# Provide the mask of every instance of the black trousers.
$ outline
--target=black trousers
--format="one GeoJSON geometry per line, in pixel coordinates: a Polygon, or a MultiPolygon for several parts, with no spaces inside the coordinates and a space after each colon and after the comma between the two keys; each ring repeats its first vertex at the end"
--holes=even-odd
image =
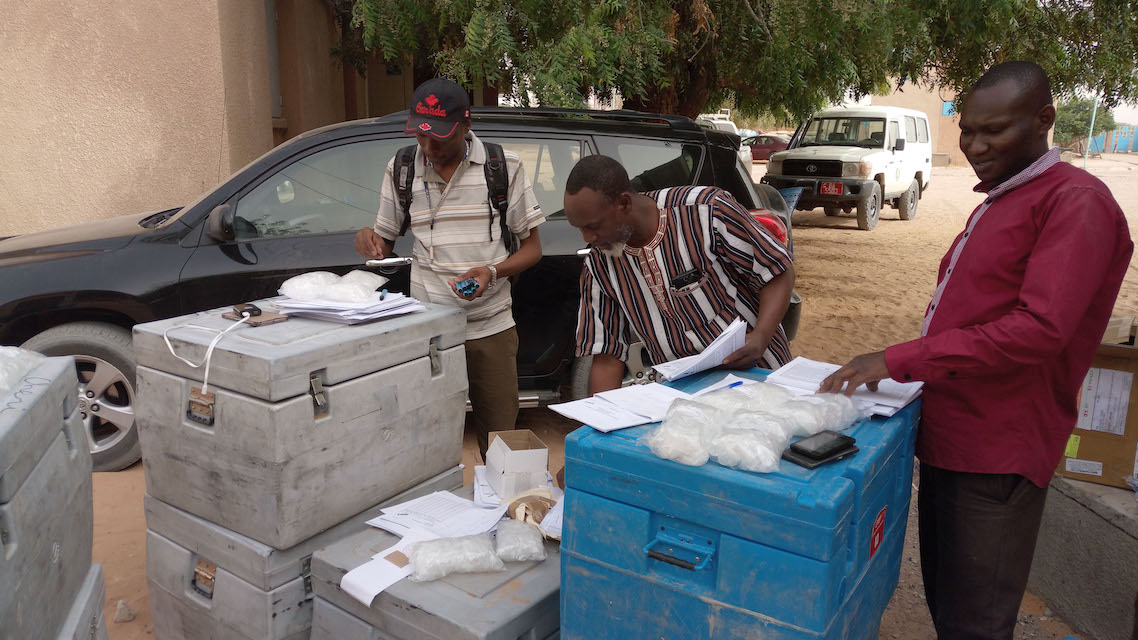
{"type": "Polygon", "coordinates": [[[920,555],[927,603],[940,640],[1011,640],[1028,578],[1047,492],[1021,475],[964,473],[940,469],[921,462],[918,504],[920,555]]]}

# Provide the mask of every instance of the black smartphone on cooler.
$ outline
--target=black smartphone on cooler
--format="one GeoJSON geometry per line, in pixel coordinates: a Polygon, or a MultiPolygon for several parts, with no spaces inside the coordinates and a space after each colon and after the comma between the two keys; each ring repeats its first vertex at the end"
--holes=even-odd
{"type": "Polygon", "coordinates": [[[823,431],[814,435],[792,443],[788,449],[783,452],[783,458],[800,466],[811,469],[823,464],[845,458],[857,453],[858,449],[855,445],[856,439],[833,431],[823,431]]]}

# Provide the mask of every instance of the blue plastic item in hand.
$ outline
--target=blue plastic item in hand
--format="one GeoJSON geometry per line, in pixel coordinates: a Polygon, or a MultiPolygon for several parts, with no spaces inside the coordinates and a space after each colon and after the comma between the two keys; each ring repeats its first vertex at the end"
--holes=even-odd
{"type": "Polygon", "coordinates": [[[477,291],[479,284],[476,279],[471,278],[466,279],[466,280],[459,282],[456,286],[460,294],[467,296],[474,294],[477,291]]]}

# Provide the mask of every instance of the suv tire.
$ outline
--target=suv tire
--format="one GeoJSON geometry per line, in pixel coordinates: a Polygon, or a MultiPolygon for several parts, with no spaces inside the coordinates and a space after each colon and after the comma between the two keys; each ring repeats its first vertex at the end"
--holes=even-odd
{"type": "Polygon", "coordinates": [[[915,179],[910,185],[908,190],[898,200],[899,204],[898,208],[900,220],[911,220],[915,218],[917,214],[917,209],[920,195],[919,186],[915,179]]]}
{"type": "Polygon", "coordinates": [[[881,203],[881,186],[876,182],[874,182],[870,194],[857,203],[857,219],[859,229],[868,231],[873,230],[876,226],[880,215],[881,203]]]}
{"type": "Polygon", "coordinates": [[[117,471],[132,465],[142,457],[134,411],[136,371],[130,330],[111,324],[96,322],[75,322],[54,327],[42,332],[25,342],[21,347],[51,356],[71,356],[75,358],[79,384],[80,409],[84,415],[83,423],[91,452],[94,471],[117,471]]]}

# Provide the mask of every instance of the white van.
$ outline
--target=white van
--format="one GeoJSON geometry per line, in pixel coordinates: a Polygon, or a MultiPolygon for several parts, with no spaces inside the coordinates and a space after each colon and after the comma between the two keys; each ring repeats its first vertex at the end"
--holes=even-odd
{"type": "Polygon", "coordinates": [[[871,230],[876,226],[883,204],[888,203],[898,210],[902,221],[915,217],[919,200],[929,185],[932,153],[927,115],[922,112],[898,107],[867,106],[826,109],[816,114],[799,127],[787,150],[772,154],[762,181],[777,188],[804,187],[796,209],[809,210],[821,206],[830,217],[856,209],[859,229],[871,230]]]}

